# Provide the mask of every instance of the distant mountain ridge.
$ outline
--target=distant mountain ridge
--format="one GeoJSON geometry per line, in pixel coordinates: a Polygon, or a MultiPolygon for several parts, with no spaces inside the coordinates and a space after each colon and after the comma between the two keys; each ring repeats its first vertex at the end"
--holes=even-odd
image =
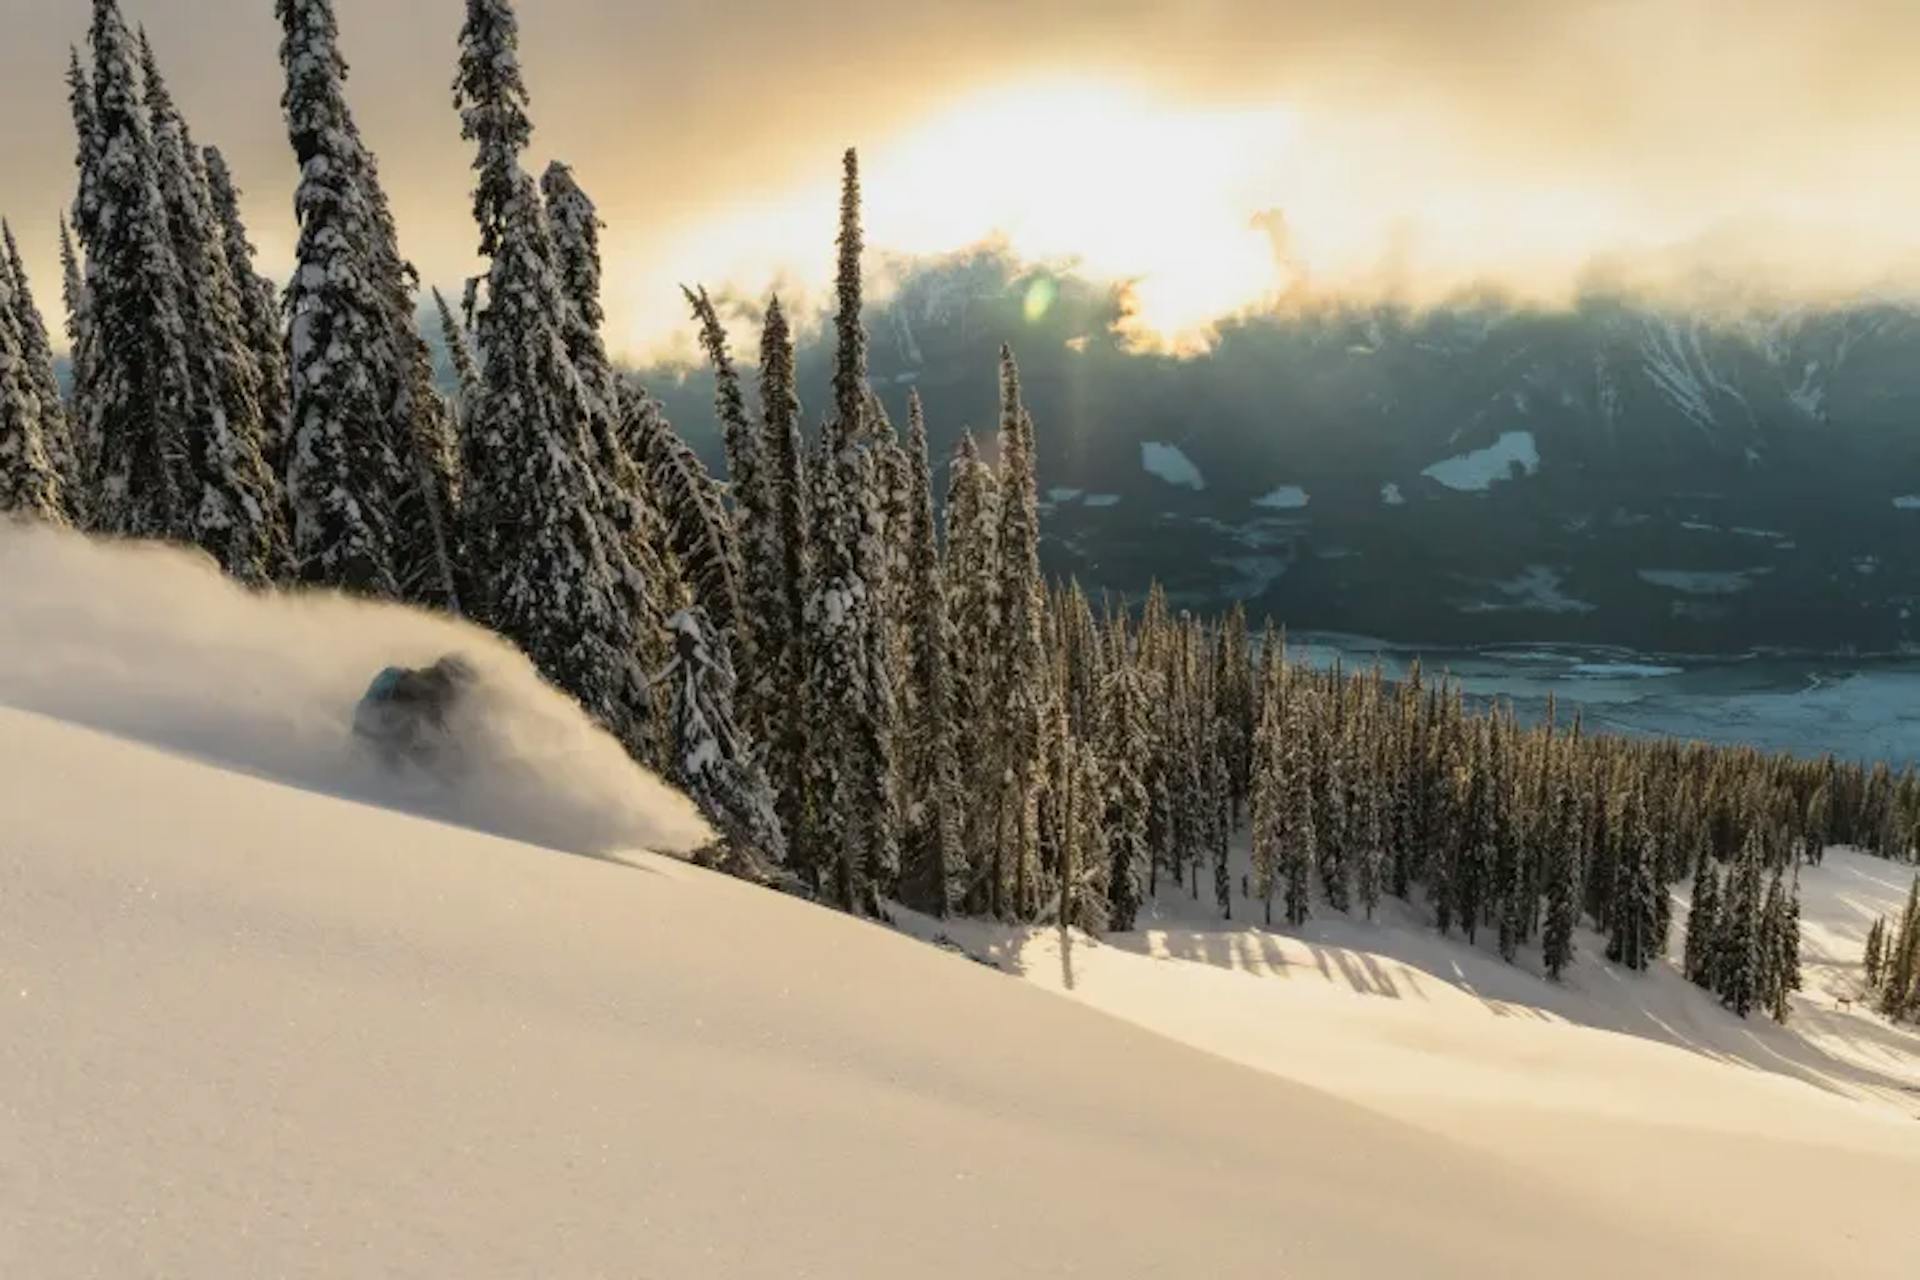
{"type": "MultiPolygon", "coordinates": [[[[1114,293],[983,252],[907,270],[887,303],[869,310],[874,384],[902,419],[907,386],[921,390],[937,450],[949,449],[965,426],[990,435],[995,419],[991,370],[999,341],[1013,341],[1040,432],[1040,485],[1055,496],[1046,523],[1048,569],[1097,589],[1136,594],[1157,576],[1184,602],[1211,609],[1235,594],[1295,625],[1450,643],[1552,638],[1701,653],[1770,648],[1889,653],[1920,642],[1914,614],[1920,575],[1903,551],[1920,536],[1920,311],[1892,302],[1715,315],[1594,297],[1563,311],[1475,301],[1420,312],[1390,307],[1333,307],[1228,323],[1211,352],[1188,360],[1127,351],[1111,330],[1121,311],[1114,293]]],[[[702,372],[653,370],[646,377],[678,426],[713,453],[710,381],[702,372]]],[[[824,403],[829,348],[818,338],[801,349],[801,374],[811,407],[824,403]]]]}

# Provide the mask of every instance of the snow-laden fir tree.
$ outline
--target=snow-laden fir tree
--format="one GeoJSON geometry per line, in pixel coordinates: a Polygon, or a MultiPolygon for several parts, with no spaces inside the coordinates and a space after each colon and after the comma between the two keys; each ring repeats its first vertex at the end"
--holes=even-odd
{"type": "Polygon", "coordinates": [[[249,584],[264,584],[287,576],[291,554],[277,480],[268,468],[264,451],[271,435],[259,369],[245,331],[240,292],[232,276],[204,162],[162,76],[152,46],[143,32],[139,41],[143,81],[160,191],[182,284],[179,296],[191,377],[191,414],[182,476],[189,517],[172,535],[201,545],[231,575],[249,584]]]}
{"type": "Polygon", "coordinates": [[[732,709],[736,678],[728,653],[700,605],[673,614],[668,624],[675,655],[664,677],[671,699],[676,780],[721,834],[735,868],[751,871],[764,862],[783,863],[787,854],[784,836],[774,807],[772,792],[752,743],[739,730],[732,709]]]}
{"type": "Polygon", "coordinates": [[[1311,912],[1311,876],[1318,859],[1317,836],[1314,819],[1312,735],[1309,725],[1313,712],[1295,699],[1289,707],[1289,721],[1285,728],[1277,791],[1277,823],[1281,833],[1279,861],[1287,922],[1295,928],[1305,923],[1311,912]]]}
{"type": "Polygon", "coordinates": [[[1866,940],[1863,955],[1863,969],[1866,988],[1870,991],[1877,989],[1880,983],[1883,964],[1883,951],[1886,941],[1887,920],[1880,916],[1870,928],[1866,940]]]}
{"type": "Polygon", "coordinates": [[[1372,735],[1374,757],[1360,773],[1364,783],[1352,808],[1355,820],[1354,888],[1359,902],[1369,920],[1374,919],[1383,893],[1385,873],[1385,822],[1387,798],[1383,784],[1386,748],[1384,735],[1362,733],[1353,753],[1355,759],[1368,749],[1367,738],[1372,735]]]}
{"type": "Polygon", "coordinates": [[[73,221],[85,253],[93,351],[80,400],[87,416],[83,432],[99,449],[91,523],[104,532],[132,537],[179,538],[191,527],[197,493],[190,492],[194,387],[183,301],[186,286],[174,248],[160,182],[159,160],[140,88],[136,45],[114,0],[95,0],[89,38],[93,61],[92,78],[77,72],[72,79],[80,180],[73,221]]]}
{"type": "Polygon", "coordinates": [[[220,149],[210,146],[202,152],[213,214],[220,227],[221,247],[236,294],[242,338],[257,370],[257,391],[265,428],[262,450],[271,477],[284,476],[290,397],[278,288],[254,268],[255,252],[239,204],[240,193],[220,149]]]}
{"type": "Polygon", "coordinates": [[[665,618],[637,619],[629,595],[631,560],[593,466],[593,401],[573,367],[565,344],[571,306],[562,291],[546,215],[534,184],[518,162],[530,132],[517,59],[517,25],[505,0],[469,0],[456,92],[465,136],[477,144],[475,209],[483,251],[490,258],[485,305],[476,322],[484,385],[466,439],[463,501],[468,553],[475,563],[474,612],[525,650],[543,675],[576,698],[638,759],[660,758],[659,726],[649,694],[648,647],[663,644],[665,618]]]}
{"type": "Polygon", "coordinates": [[[0,520],[17,517],[64,524],[65,510],[60,480],[45,445],[45,426],[48,416],[30,359],[24,302],[10,265],[0,256],[0,520]]]}
{"type": "Polygon", "coordinates": [[[1264,924],[1272,925],[1272,901],[1281,878],[1285,855],[1285,824],[1287,820],[1282,764],[1285,749],[1284,692],[1285,668],[1271,633],[1263,644],[1263,664],[1267,673],[1260,694],[1260,715],[1253,743],[1249,781],[1249,804],[1252,822],[1251,845],[1251,893],[1263,903],[1264,924]]]}
{"type": "Polygon", "coordinates": [[[294,202],[299,231],[295,270],[285,296],[290,410],[283,464],[298,576],[304,581],[449,607],[458,605],[455,464],[450,416],[432,390],[430,362],[413,320],[410,267],[400,258],[391,214],[373,157],[362,143],[345,97],[346,64],[340,54],[332,0],[277,0],[285,85],[281,104],[300,175],[294,202]]]}
{"type": "Polygon", "coordinates": [[[1683,968],[1690,981],[1703,988],[1712,989],[1715,977],[1714,964],[1719,945],[1721,923],[1720,916],[1721,885],[1718,871],[1711,858],[1703,859],[1694,880],[1683,953],[1683,968]]]}
{"type": "Polygon", "coordinates": [[[965,891],[968,871],[960,838],[965,802],[961,789],[958,727],[949,658],[953,640],[935,519],[927,431],[921,402],[916,391],[910,396],[907,452],[910,492],[906,507],[908,556],[901,596],[908,611],[910,647],[907,657],[901,750],[904,800],[903,827],[903,888],[912,888],[914,904],[941,917],[955,912],[965,891]]]}
{"type": "Polygon", "coordinates": [[[1042,733],[1050,695],[1042,630],[1045,606],[1038,556],[1038,502],[1033,425],[1022,400],[1018,371],[1011,349],[1003,345],[1000,356],[1001,404],[1001,474],[995,595],[1001,613],[992,653],[991,677],[999,730],[997,769],[1002,786],[995,809],[1000,827],[994,846],[995,913],[1027,918],[1033,914],[1038,862],[1033,815],[1039,784],[1042,733]]]}
{"type": "MultiPolygon", "coordinates": [[[[686,567],[675,557],[680,538],[691,536],[703,545],[715,545],[702,531],[705,520],[694,518],[691,529],[669,520],[667,502],[659,491],[657,465],[684,472],[683,481],[700,489],[705,468],[689,472],[673,457],[673,432],[657,402],[636,385],[623,385],[613,369],[602,334],[600,223],[595,206],[566,166],[554,163],[542,177],[542,199],[558,288],[559,323],[577,384],[572,390],[584,413],[587,466],[595,478],[601,519],[608,527],[615,586],[640,635],[642,662],[649,666],[661,660],[665,618],[684,603],[686,567]]],[[[700,596],[721,633],[729,635],[734,624],[730,594],[700,596]]],[[[510,31],[514,16],[506,6],[482,6],[495,15],[492,31],[510,31]]],[[[524,88],[519,98],[504,94],[524,125],[524,88]]],[[[518,84],[517,50],[509,58],[515,69],[505,80],[518,84]]],[[[478,285],[469,283],[468,311],[474,307],[478,285]]],[[[489,184],[488,170],[482,165],[481,188],[489,184]]],[[[475,18],[475,31],[487,26],[484,19],[475,18]]]]}
{"type": "Polygon", "coordinates": [[[814,555],[806,622],[812,780],[809,863],[831,873],[826,888],[847,909],[877,912],[898,871],[891,674],[884,669],[883,564],[878,538],[880,517],[874,506],[866,373],[866,337],[862,321],[860,198],[857,155],[849,149],[844,161],[840,235],[833,412],[823,431],[814,481],[811,530],[814,555]]]}
{"type": "Polygon", "coordinates": [[[571,308],[566,331],[569,354],[590,395],[599,402],[595,412],[611,420],[620,388],[601,334],[605,316],[601,299],[602,263],[599,242],[600,221],[595,204],[579,184],[569,166],[556,160],[542,173],[541,184],[561,290],[571,308]]]}
{"type": "Polygon", "coordinates": [[[468,333],[438,288],[431,291],[435,305],[443,342],[454,375],[457,392],[453,405],[456,421],[464,421],[479,393],[481,381],[477,362],[468,333]]]}
{"type": "Polygon", "coordinates": [[[1616,853],[1616,887],[1611,899],[1612,912],[1607,957],[1636,970],[1645,970],[1657,955],[1657,895],[1665,892],[1657,882],[1651,834],[1647,822],[1645,798],[1638,781],[1631,782],[1620,799],[1619,816],[1614,830],[1616,853]]]}
{"type": "Polygon", "coordinates": [[[5,262],[0,268],[11,277],[13,316],[25,369],[39,402],[42,445],[59,484],[62,512],[71,517],[76,514],[73,508],[83,483],[67,408],[58,383],[48,328],[35,300],[12,226],[0,219],[0,239],[4,240],[5,262]]]}
{"type": "Polygon", "coordinates": [[[1109,925],[1119,931],[1132,930],[1147,899],[1150,855],[1146,827],[1149,798],[1142,768],[1152,747],[1149,681],[1137,665],[1124,661],[1108,674],[1103,685],[1100,754],[1104,796],[1103,832],[1108,872],[1109,925]]]}
{"type": "Polygon", "coordinates": [[[743,613],[740,590],[743,573],[734,523],[726,508],[723,490],[690,446],[655,407],[648,412],[630,414],[627,420],[641,429],[624,443],[645,469],[651,493],[657,497],[667,533],[667,544],[694,599],[704,608],[718,636],[729,648],[743,613]]]}
{"type": "Polygon", "coordinates": [[[949,653],[956,724],[956,749],[966,801],[961,836],[970,871],[968,911],[987,912],[997,903],[992,886],[995,805],[998,791],[995,692],[992,670],[993,645],[999,618],[996,595],[999,482],[992,468],[983,460],[971,431],[963,434],[951,457],[945,513],[946,527],[945,595],[952,639],[949,653]]]}
{"type": "Polygon", "coordinates": [[[59,240],[63,277],[62,286],[71,388],[66,419],[74,473],[65,494],[68,511],[83,528],[91,523],[92,494],[98,458],[97,442],[89,435],[90,416],[82,393],[93,386],[93,341],[89,298],[80,261],[68,219],[63,212],[59,220],[59,240]]]}
{"type": "Polygon", "coordinates": [[[1229,860],[1233,827],[1234,786],[1232,774],[1232,761],[1236,747],[1233,734],[1224,721],[1216,719],[1212,736],[1213,748],[1208,754],[1206,766],[1209,813],[1208,845],[1211,857],[1214,900],[1224,919],[1232,920],[1232,884],[1229,860]]]}
{"type": "Polygon", "coordinates": [[[804,830],[808,812],[806,621],[806,602],[810,591],[809,488],[801,430],[792,336],[777,296],[769,301],[760,348],[760,433],[764,462],[761,483],[766,511],[758,526],[743,522],[739,537],[750,568],[743,586],[754,633],[754,664],[744,696],[748,722],[760,724],[768,750],[768,763],[789,845],[805,860],[813,850],[804,830]]]}
{"type": "Polygon", "coordinates": [[[1717,990],[1726,1006],[1743,1018],[1761,999],[1762,862],[1761,837],[1757,828],[1752,830],[1728,879],[1721,908],[1722,922],[1716,967],[1719,979],[1717,990]]]}

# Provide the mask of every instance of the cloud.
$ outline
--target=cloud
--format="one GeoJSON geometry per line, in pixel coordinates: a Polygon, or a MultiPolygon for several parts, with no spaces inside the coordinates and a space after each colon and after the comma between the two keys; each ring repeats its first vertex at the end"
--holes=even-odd
{"type": "MultiPolygon", "coordinates": [[[[526,68],[534,94],[536,165],[557,154],[571,161],[605,213],[617,340],[633,349],[685,330],[673,284],[692,277],[757,295],[777,273],[804,289],[823,277],[831,250],[831,181],[839,148],[856,142],[871,156],[872,242],[881,249],[936,251],[1001,231],[995,172],[959,162],[890,196],[887,156],[937,131],[956,109],[1069,78],[1178,120],[1286,111],[1299,124],[1292,150],[1241,207],[1213,208],[1192,220],[1193,239],[1248,233],[1246,255],[1199,262],[1179,287],[1187,307],[1240,305],[1261,244],[1246,224],[1265,209],[1284,212],[1290,258],[1316,289],[1434,292],[1484,278],[1544,297],[1568,292],[1595,260],[1657,262],[1690,245],[1791,291],[1869,288],[1914,278],[1920,239],[1920,85],[1905,64],[1920,38],[1920,10],[1903,0],[1543,0],[1525,4],[1475,0],[1198,0],[1177,6],[1123,1],[850,0],[829,9],[759,1],[658,0],[640,12],[618,0],[521,0],[526,68]],[[948,201],[953,243],[930,246],[884,215],[889,203],[948,201]]],[[[461,6],[338,0],[354,105],[392,188],[405,246],[431,280],[455,280],[473,269],[467,158],[447,97],[461,6]]],[[[146,22],[199,134],[230,152],[270,267],[286,268],[292,169],[278,115],[277,29],[261,0],[125,0],[129,19],[146,22]]],[[[23,224],[42,298],[52,297],[52,215],[71,193],[70,149],[60,75],[66,44],[84,35],[85,9],[66,0],[26,0],[0,53],[0,104],[11,124],[0,146],[0,207],[23,224]]],[[[1003,147],[1042,200],[1083,177],[1048,128],[1007,125],[1003,147]],[[1060,162],[1062,185],[1047,189],[1048,158],[1060,162]]],[[[1151,313],[1166,263],[1100,264],[1133,282],[1151,313]]],[[[1255,294],[1296,285],[1266,254],[1255,294]]],[[[1164,175],[1140,171],[1136,190],[1157,198],[1173,188],[1164,175]]],[[[1250,171],[1272,158],[1249,143],[1250,171]]],[[[1651,271],[1684,280],[1694,268],[1651,271]]]]}

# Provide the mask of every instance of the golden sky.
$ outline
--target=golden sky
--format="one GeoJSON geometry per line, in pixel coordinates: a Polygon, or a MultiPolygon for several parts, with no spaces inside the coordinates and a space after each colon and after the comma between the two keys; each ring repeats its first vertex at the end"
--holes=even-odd
{"type": "MultiPolygon", "coordinates": [[[[870,241],[877,249],[934,254],[998,235],[1024,256],[1078,260],[1090,275],[1134,283],[1143,341],[1203,342],[1208,321],[1280,295],[1387,294],[1417,301],[1488,283],[1551,301],[1596,278],[1654,288],[1820,297],[1920,283],[1920,5],[1908,0],[1094,0],[785,0],[520,0],[536,130],[531,166],[567,159],[606,217],[611,336],[629,354],[687,342],[679,280],[760,292],[775,280],[805,294],[829,269],[838,150],[857,143],[865,156],[870,241]]],[[[338,0],[353,105],[392,194],[406,250],[430,281],[455,282],[473,269],[467,164],[449,94],[461,0],[338,0]]],[[[129,22],[145,23],[197,136],[228,151],[270,273],[287,268],[293,169],[281,124],[272,0],[122,0],[129,22]]],[[[52,218],[71,193],[71,138],[61,78],[67,44],[85,35],[82,0],[0,0],[0,209],[21,233],[43,306],[55,300],[52,218]]]]}

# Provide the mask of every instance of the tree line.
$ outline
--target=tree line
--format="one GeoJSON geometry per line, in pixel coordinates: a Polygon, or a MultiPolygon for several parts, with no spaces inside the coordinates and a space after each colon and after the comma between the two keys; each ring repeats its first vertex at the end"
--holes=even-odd
{"type": "Polygon", "coordinates": [[[65,396],[9,230],[0,274],[0,507],[101,533],[191,544],[250,587],[320,586],[462,614],[505,635],[636,757],[684,786],[721,833],[714,860],[856,911],[879,914],[894,900],[925,912],[1126,931],[1163,888],[1298,926],[1317,910],[1372,915],[1389,895],[1422,906],[1436,926],[1563,974],[1583,926],[1601,933],[1609,960],[1641,970],[1665,953],[1677,882],[1693,881],[1684,970],[1738,1012],[1784,1014],[1798,979],[1797,867],[1837,842],[1909,859],[1920,833],[1920,779],[1912,772],[1689,743],[1618,738],[1468,700],[1447,678],[1319,669],[1292,660],[1275,625],[1176,612],[1156,586],[1136,608],[1042,576],[1034,424],[1011,349],[1001,349],[999,422],[990,439],[962,435],[937,495],[924,408],[913,394],[902,436],[867,379],[859,158],[845,153],[834,306],[835,362],[825,411],[810,431],[796,381],[793,333],[778,296],[765,302],[751,392],[715,303],[698,288],[686,297],[715,379],[726,482],[710,474],[644,389],[617,370],[604,343],[598,215],[570,168],[555,162],[536,182],[521,164],[533,130],[510,0],[467,0],[453,95],[476,171],[471,208],[486,269],[453,304],[434,294],[457,386],[442,395],[415,319],[416,274],[402,255],[376,162],[355,128],[331,0],[278,0],[286,125],[298,173],[296,266],[284,289],[261,277],[220,152],[195,145],[145,37],[130,32],[114,0],[94,0],[87,59],[69,64],[79,180],[71,226],[61,225],[73,390],[65,396]],[[1250,828],[1251,870],[1237,885],[1230,851],[1250,828]]]}

